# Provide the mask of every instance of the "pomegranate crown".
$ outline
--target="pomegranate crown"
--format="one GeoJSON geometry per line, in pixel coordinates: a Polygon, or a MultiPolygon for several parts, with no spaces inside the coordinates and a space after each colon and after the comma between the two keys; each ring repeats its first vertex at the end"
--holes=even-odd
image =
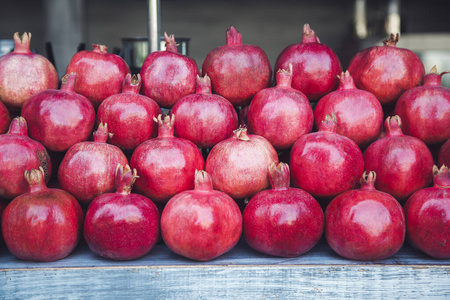
{"type": "Polygon", "coordinates": [[[13,36],[15,47],[13,52],[16,53],[29,53],[31,52],[30,47],[31,33],[27,32],[23,33],[22,37],[20,37],[18,32],[15,32],[13,36]]]}
{"type": "Polygon", "coordinates": [[[391,33],[389,37],[383,41],[383,44],[386,46],[390,46],[395,47],[399,40],[399,33],[396,34],[392,33],[391,33]]]}
{"type": "Polygon", "coordinates": [[[433,179],[435,186],[442,188],[450,189],[450,173],[449,169],[446,165],[442,165],[441,168],[437,168],[439,167],[435,165],[433,167],[433,179]]]}
{"type": "Polygon", "coordinates": [[[120,164],[118,164],[116,168],[115,176],[115,180],[116,192],[124,194],[127,194],[131,193],[132,187],[135,181],[135,180],[140,177],[137,175],[137,170],[135,169],[131,170],[130,166],[128,164],[124,167],[120,164]]]}
{"type": "Polygon", "coordinates": [[[241,125],[239,128],[233,131],[235,137],[240,140],[243,141],[250,141],[250,137],[249,139],[247,132],[247,127],[245,125],[241,125]]]}
{"type": "Polygon", "coordinates": [[[318,36],[315,34],[314,30],[311,29],[309,24],[304,24],[303,29],[302,43],[319,43],[320,45],[320,40],[318,36]]]}
{"type": "Polygon", "coordinates": [[[176,43],[175,39],[174,34],[172,34],[169,36],[165,31],[164,34],[166,51],[170,51],[173,52],[178,53],[178,49],[176,48],[180,45],[176,43]]]}

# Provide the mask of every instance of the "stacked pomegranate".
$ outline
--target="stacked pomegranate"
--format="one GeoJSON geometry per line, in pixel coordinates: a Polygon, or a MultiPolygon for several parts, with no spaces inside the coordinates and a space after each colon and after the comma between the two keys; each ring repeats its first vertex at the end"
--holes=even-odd
{"type": "Polygon", "coordinates": [[[321,238],[341,257],[358,260],[381,260],[396,254],[407,240],[415,248],[437,258],[449,258],[450,206],[450,90],[439,83],[443,75],[434,68],[425,76],[422,61],[412,51],[396,47],[398,36],[392,35],[381,45],[358,51],[344,73],[337,56],[330,47],[322,43],[309,25],[304,25],[302,43],[289,45],[280,54],[272,71],[267,55],[260,47],[243,43],[242,35],[232,25],[226,33],[226,45],[212,49],[202,63],[201,74],[194,59],[178,52],[174,36],[165,35],[167,49],[149,54],[139,74],[130,74],[126,62],[119,56],[108,53],[103,45],[76,53],[68,66],[60,90],[55,83],[54,67],[44,58],[29,51],[30,34],[15,35],[16,50],[0,59],[0,205],[3,240],[12,254],[23,260],[50,261],[67,257],[82,237],[94,253],[113,260],[127,260],[149,255],[159,238],[173,253],[198,261],[212,260],[233,249],[240,239],[256,251],[272,256],[295,257],[312,250],[321,238]],[[36,70],[34,76],[24,76],[31,69],[36,70]],[[162,108],[171,112],[163,117],[162,108]]]}

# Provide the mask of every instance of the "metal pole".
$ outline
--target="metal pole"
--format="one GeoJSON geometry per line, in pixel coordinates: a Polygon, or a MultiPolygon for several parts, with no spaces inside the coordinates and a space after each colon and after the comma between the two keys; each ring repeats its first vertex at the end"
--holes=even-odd
{"type": "Polygon", "coordinates": [[[148,26],[149,44],[149,48],[150,52],[152,52],[160,50],[160,9],[159,11],[160,4],[160,0],[148,0],[148,26]]]}

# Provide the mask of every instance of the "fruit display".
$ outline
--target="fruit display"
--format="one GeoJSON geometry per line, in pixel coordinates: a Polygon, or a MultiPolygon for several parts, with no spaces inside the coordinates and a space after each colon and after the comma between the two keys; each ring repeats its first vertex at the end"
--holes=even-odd
{"type": "Polygon", "coordinates": [[[16,50],[0,58],[0,203],[6,204],[0,221],[5,248],[20,260],[55,261],[70,255],[78,245],[108,260],[136,260],[152,254],[160,243],[166,252],[190,263],[209,261],[228,254],[239,242],[264,258],[308,256],[318,244],[324,244],[345,260],[382,261],[396,254],[406,242],[433,258],[449,258],[448,220],[444,216],[450,209],[448,198],[450,151],[450,110],[448,89],[440,85],[441,77],[449,71],[424,73],[423,64],[413,51],[396,47],[398,36],[392,35],[383,46],[373,46],[356,53],[347,70],[343,69],[339,59],[332,49],[321,42],[309,25],[304,24],[302,43],[288,46],[279,54],[273,72],[267,55],[259,46],[244,44],[240,33],[231,25],[226,33],[226,45],[211,49],[199,69],[192,57],[178,53],[174,36],[165,34],[166,50],[152,52],[147,57],[139,74],[131,74],[128,65],[120,56],[108,53],[104,44],[74,54],[58,90],[52,67],[28,51],[30,34],[15,35],[16,50]],[[29,67],[35,68],[45,85],[40,85],[20,73],[29,67]],[[395,107],[395,116],[382,111],[387,106],[395,107]],[[10,69],[14,59],[20,62],[18,71],[10,69]]]}

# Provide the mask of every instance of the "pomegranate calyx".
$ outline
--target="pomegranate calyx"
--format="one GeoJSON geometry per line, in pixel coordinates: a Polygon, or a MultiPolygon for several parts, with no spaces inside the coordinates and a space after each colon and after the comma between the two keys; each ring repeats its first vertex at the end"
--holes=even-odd
{"type": "Polygon", "coordinates": [[[242,35],[237,31],[233,25],[231,25],[227,31],[226,34],[226,44],[227,46],[236,45],[242,45],[242,35]]]}
{"type": "Polygon", "coordinates": [[[396,34],[392,33],[391,33],[389,37],[383,41],[383,44],[386,46],[392,47],[396,47],[396,45],[399,40],[399,33],[396,34]]]}
{"type": "Polygon", "coordinates": [[[386,136],[402,136],[404,135],[402,131],[402,125],[401,118],[397,115],[393,116],[391,116],[387,117],[384,123],[385,130],[386,132],[386,136]]]}
{"type": "Polygon", "coordinates": [[[137,169],[134,168],[132,171],[130,167],[128,164],[124,167],[120,164],[118,164],[116,168],[115,177],[115,179],[116,193],[128,195],[126,194],[130,194],[134,183],[139,176],[137,174],[137,169]]]}
{"type": "Polygon", "coordinates": [[[356,85],[355,85],[353,77],[351,76],[349,71],[348,70],[346,71],[341,73],[341,75],[337,75],[337,77],[340,81],[340,84],[337,90],[343,90],[356,89],[356,85]]]}
{"type": "Polygon", "coordinates": [[[174,135],[174,128],[175,116],[173,113],[170,117],[170,115],[166,115],[163,121],[162,116],[162,114],[159,114],[157,118],[153,116],[153,120],[157,123],[158,123],[158,137],[173,137],[174,135]]]}
{"type": "Polygon", "coordinates": [[[30,47],[31,33],[28,33],[24,32],[22,36],[23,37],[20,37],[18,32],[15,32],[13,36],[15,46],[13,52],[16,53],[31,53],[30,47]]]}
{"type": "Polygon", "coordinates": [[[277,72],[276,77],[277,87],[287,87],[291,88],[292,86],[292,78],[293,70],[292,63],[289,63],[289,70],[283,69],[279,69],[277,72]]]}
{"type": "Polygon", "coordinates": [[[110,138],[112,138],[113,134],[113,133],[108,132],[108,128],[107,123],[100,122],[97,131],[93,132],[94,142],[105,143],[110,138]]]}
{"type": "Polygon", "coordinates": [[[450,189],[450,173],[449,169],[446,165],[442,165],[440,169],[435,165],[433,167],[433,179],[435,187],[445,188],[446,189],[450,189]]]}
{"type": "Polygon", "coordinates": [[[26,120],[21,116],[17,116],[19,117],[16,117],[11,121],[8,132],[6,133],[11,134],[12,134],[24,136],[28,136],[28,128],[26,120]]]}
{"type": "Polygon", "coordinates": [[[35,192],[47,189],[45,182],[45,172],[42,166],[40,166],[39,169],[35,169],[27,170],[24,172],[24,176],[26,180],[29,185],[29,192],[35,192]]]}
{"type": "Polygon", "coordinates": [[[122,93],[128,93],[139,94],[141,88],[142,82],[141,77],[139,73],[137,75],[135,74],[128,73],[125,77],[123,81],[122,89],[122,93]]]}
{"type": "Polygon", "coordinates": [[[364,171],[360,180],[361,190],[375,190],[375,187],[374,187],[376,179],[376,172],[374,171],[369,171],[371,172],[364,171]]]}
{"type": "Polygon", "coordinates": [[[250,141],[250,137],[249,139],[247,132],[247,127],[245,126],[240,126],[239,128],[233,131],[234,134],[236,138],[242,141],[250,141]]]}
{"type": "Polygon", "coordinates": [[[199,191],[212,191],[213,189],[213,184],[211,176],[205,171],[203,170],[197,170],[196,168],[195,173],[195,179],[194,190],[199,191]]]}
{"type": "Polygon", "coordinates": [[[76,73],[75,72],[71,72],[73,73],[65,74],[61,79],[61,88],[60,90],[75,92],[76,73]]]}
{"type": "Polygon", "coordinates": [[[336,133],[337,127],[337,118],[335,114],[333,112],[330,117],[330,115],[326,115],[324,119],[319,125],[319,131],[327,131],[331,132],[336,133]]]}
{"type": "Polygon", "coordinates": [[[309,24],[304,24],[303,29],[302,43],[319,43],[320,45],[320,41],[319,39],[316,35],[314,31],[311,29],[309,24]]]}
{"type": "Polygon", "coordinates": [[[290,182],[290,172],[288,164],[280,162],[277,166],[276,162],[271,163],[268,168],[269,178],[272,189],[280,190],[284,190],[289,188],[290,182]]]}
{"type": "Polygon", "coordinates": [[[197,75],[196,78],[196,94],[211,94],[211,82],[210,77],[206,74],[202,77],[199,76],[201,75],[197,75]]]}
{"type": "Polygon", "coordinates": [[[93,52],[104,54],[108,53],[107,52],[108,47],[105,45],[97,44],[93,44],[93,52]]]}
{"type": "Polygon", "coordinates": [[[175,52],[173,53],[178,53],[177,45],[178,46],[180,45],[176,43],[174,36],[174,34],[171,34],[169,37],[165,31],[164,34],[166,51],[175,52]]]}

